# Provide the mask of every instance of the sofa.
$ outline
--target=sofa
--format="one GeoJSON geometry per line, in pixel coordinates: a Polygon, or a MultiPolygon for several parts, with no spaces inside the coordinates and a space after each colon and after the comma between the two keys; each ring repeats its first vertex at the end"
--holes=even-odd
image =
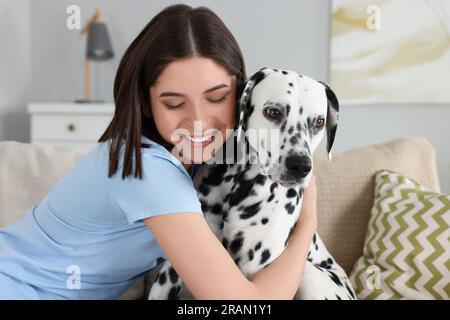
{"type": "MultiPolygon", "coordinates": [[[[349,273],[357,259],[361,256],[374,193],[374,173],[381,169],[391,170],[408,177],[436,192],[441,192],[436,168],[435,149],[426,139],[419,137],[409,137],[392,140],[381,144],[370,145],[347,151],[334,152],[330,162],[325,151],[319,150],[314,154],[314,171],[317,178],[319,232],[327,247],[340,265],[349,273]]],[[[85,153],[91,148],[82,147],[68,148],[39,145],[3,140],[0,144],[0,227],[5,226],[20,217],[34,204],[42,200],[52,187],[76,162],[85,153]]],[[[142,299],[146,297],[153,279],[159,266],[140,279],[120,299],[142,299]]],[[[181,297],[192,297],[187,290],[181,297]]]]}

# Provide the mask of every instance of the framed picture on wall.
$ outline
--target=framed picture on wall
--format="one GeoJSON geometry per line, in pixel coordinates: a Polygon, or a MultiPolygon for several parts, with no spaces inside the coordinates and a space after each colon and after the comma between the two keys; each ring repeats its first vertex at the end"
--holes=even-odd
{"type": "Polygon", "coordinates": [[[394,103],[417,104],[450,104],[450,0],[331,0],[330,83],[343,103],[352,104],[390,104],[394,103]]]}

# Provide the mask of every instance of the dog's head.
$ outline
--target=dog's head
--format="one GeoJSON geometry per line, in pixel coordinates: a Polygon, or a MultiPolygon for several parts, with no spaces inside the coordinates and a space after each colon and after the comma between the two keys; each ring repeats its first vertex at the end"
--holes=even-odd
{"type": "Polygon", "coordinates": [[[338,123],[339,113],[339,103],[333,91],[324,83],[292,71],[265,68],[258,71],[244,83],[239,92],[239,111],[237,115],[237,138],[244,134],[250,146],[256,153],[263,174],[269,175],[271,179],[285,186],[307,185],[312,174],[312,156],[314,151],[320,143],[326,129],[327,135],[327,151],[330,155],[338,123]]]}

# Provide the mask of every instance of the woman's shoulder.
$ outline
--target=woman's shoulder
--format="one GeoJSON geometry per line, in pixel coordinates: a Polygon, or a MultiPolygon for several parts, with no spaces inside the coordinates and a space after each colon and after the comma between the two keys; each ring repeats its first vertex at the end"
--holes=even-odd
{"type": "Polygon", "coordinates": [[[178,158],[173,155],[170,151],[160,144],[142,135],[141,140],[141,144],[142,146],[141,151],[142,159],[144,167],[146,162],[154,164],[155,162],[162,161],[168,162],[183,173],[189,175],[189,174],[182,164],[178,158]]]}

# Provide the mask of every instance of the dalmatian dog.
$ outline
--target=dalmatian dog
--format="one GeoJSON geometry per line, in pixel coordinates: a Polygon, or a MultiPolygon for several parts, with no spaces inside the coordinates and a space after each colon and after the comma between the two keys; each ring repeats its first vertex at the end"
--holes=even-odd
{"type": "MultiPolygon", "coordinates": [[[[243,84],[238,93],[239,110],[237,114],[237,129],[225,142],[221,151],[216,154],[225,154],[226,163],[203,164],[197,172],[194,181],[205,217],[212,230],[232,257],[242,272],[249,277],[268,265],[283,252],[300,215],[303,191],[308,184],[313,172],[313,153],[320,143],[326,130],[329,159],[338,123],[339,103],[334,93],[327,85],[295,72],[264,67],[254,74],[243,84]],[[275,134],[258,134],[262,132],[275,134]]],[[[332,257],[316,232],[310,247],[300,287],[294,299],[356,299],[352,286],[345,272],[332,257]]],[[[163,260],[162,266],[156,276],[148,297],[152,300],[179,299],[183,286],[182,281],[168,260],[163,260]]]]}

